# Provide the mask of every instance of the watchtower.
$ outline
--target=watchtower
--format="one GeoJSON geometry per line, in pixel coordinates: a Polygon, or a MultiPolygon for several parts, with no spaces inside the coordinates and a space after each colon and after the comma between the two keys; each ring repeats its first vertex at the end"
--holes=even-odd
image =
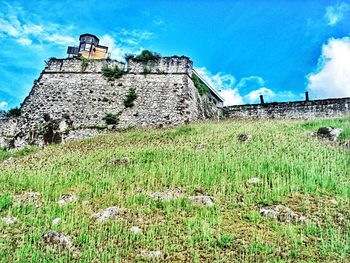
{"type": "Polygon", "coordinates": [[[109,56],[108,51],[108,47],[100,45],[99,46],[99,41],[100,41],[98,37],[94,35],[86,33],[79,36],[79,47],[68,47],[67,52],[68,56],[76,56],[79,54],[83,57],[90,59],[104,59],[108,57],[109,56]]]}

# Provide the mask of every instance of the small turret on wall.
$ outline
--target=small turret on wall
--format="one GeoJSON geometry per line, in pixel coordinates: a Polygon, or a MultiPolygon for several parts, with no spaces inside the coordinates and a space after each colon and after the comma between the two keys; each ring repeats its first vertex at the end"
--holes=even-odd
{"type": "Polygon", "coordinates": [[[68,57],[80,56],[84,58],[91,59],[105,59],[110,56],[109,55],[108,51],[108,47],[100,45],[99,44],[99,38],[94,35],[90,34],[81,34],[79,38],[80,43],[78,47],[68,47],[67,51],[68,57]]]}

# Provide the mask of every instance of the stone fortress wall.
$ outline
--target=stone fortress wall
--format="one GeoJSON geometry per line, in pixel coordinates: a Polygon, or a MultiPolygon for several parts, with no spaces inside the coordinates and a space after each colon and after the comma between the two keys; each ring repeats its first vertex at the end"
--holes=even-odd
{"type": "Polygon", "coordinates": [[[310,119],[330,117],[335,117],[350,114],[350,98],[341,98],[337,99],[312,100],[288,102],[268,103],[258,104],[238,105],[226,107],[223,108],[223,115],[229,118],[251,119],[258,118],[283,119],[310,119]]]}
{"type": "Polygon", "coordinates": [[[82,65],[83,61],[78,59],[51,59],[36,81],[30,93],[21,106],[21,115],[18,119],[16,125],[10,125],[11,120],[2,123],[0,131],[0,147],[6,146],[10,138],[14,138],[12,147],[21,147],[27,144],[42,144],[46,141],[53,142],[90,136],[105,132],[108,127],[104,118],[108,113],[117,115],[119,119],[118,128],[150,126],[176,125],[206,118],[217,118],[220,112],[216,105],[216,100],[210,93],[200,96],[192,80],[192,61],[186,57],[163,57],[157,62],[137,62],[130,59],[126,70],[124,64],[113,60],[89,60],[85,66],[82,65]],[[100,72],[104,66],[115,67],[125,70],[124,74],[116,80],[109,80],[100,72]],[[130,89],[135,89],[137,96],[133,107],[124,107],[124,101],[130,89]],[[50,128],[49,135],[45,135],[43,130],[50,128]]]}
{"type": "Polygon", "coordinates": [[[20,117],[0,120],[0,147],[11,147],[18,148],[32,144],[39,145],[47,143],[59,143],[67,140],[84,138],[107,132],[110,128],[145,127],[152,126],[156,127],[177,125],[201,119],[225,117],[230,118],[274,118],[309,119],[338,116],[350,114],[350,98],[274,103],[267,103],[221,107],[221,100],[212,91],[200,96],[191,77],[194,72],[192,61],[186,57],[161,57],[158,61],[139,62],[129,59],[127,64],[112,60],[81,60],[76,58],[60,59],[50,59],[45,68],[35,82],[31,91],[22,104],[20,117]],[[109,80],[102,73],[102,67],[117,67],[125,72],[119,79],[109,80]],[[124,101],[130,89],[134,89],[137,95],[133,107],[125,107],[124,101]],[[112,114],[118,116],[119,120],[118,124],[113,126],[106,124],[105,118],[106,114],[112,114]]]}

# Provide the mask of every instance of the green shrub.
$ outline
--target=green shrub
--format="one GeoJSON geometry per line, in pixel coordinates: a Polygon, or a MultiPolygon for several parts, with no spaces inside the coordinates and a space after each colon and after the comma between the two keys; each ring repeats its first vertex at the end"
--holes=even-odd
{"type": "Polygon", "coordinates": [[[12,109],[11,109],[7,112],[7,116],[10,117],[20,117],[21,115],[21,109],[17,107],[16,107],[12,109]]]}
{"type": "Polygon", "coordinates": [[[153,52],[152,52],[148,50],[143,50],[140,55],[137,56],[132,59],[137,62],[141,62],[145,63],[150,61],[154,62],[158,62],[159,61],[161,57],[160,54],[153,52]]]}
{"type": "Polygon", "coordinates": [[[134,105],[134,100],[136,100],[137,96],[136,92],[134,88],[130,88],[128,94],[127,93],[125,100],[124,98],[124,103],[125,107],[133,107],[134,105]]]}
{"type": "Polygon", "coordinates": [[[108,81],[114,81],[116,79],[120,78],[124,73],[124,71],[116,66],[114,67],[110,67],[106,66],[102,68],[102,72],[103,76],[107,77],[108,81]]]}
{"type": "Polygon", "coordinates": [[[193,74],[192,75],[192,79],[194,83],[194,84],[198,91],[201,96],[208,92],[209,91],[207,86],[201,81],[197,75],[193,74]]]}
{"type": "Polygon", "coordinates": [[[104,120],[105,120],[107,125],[117,125],[119,122],[119,116],[115,114],[109,113],[107,113],[103,119],[104,120]]]}
{"type": "Polygon", "coordinates": [[[88,59],[84,58],[82,58],[81,67],[81,71],[84,72],[87,68],[89,63],[88,59]]]}

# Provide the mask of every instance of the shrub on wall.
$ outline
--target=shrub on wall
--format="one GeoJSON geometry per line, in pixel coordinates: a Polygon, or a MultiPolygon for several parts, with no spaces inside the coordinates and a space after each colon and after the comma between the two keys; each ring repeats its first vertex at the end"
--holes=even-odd
{"type": "Polygon", "coordinates": [[[84,58],[82,58],[81,67],[81,71],[84,72],[87,68],[89,63],[88,59],[84,58]]]}
{"type": "Polygon", "coordinates": [[[143,50],[140,55],[135,56],[133,59],[134,61],[139,62],[143,62],[145,63],[150,61],[155,62],[159,61],[161,57],[160,54],[153,52],[152,52],[148,50],[143,50]]]}
{"type": "Polygon", "coordinates": [[[7,116],[10,117],[20,117],[21,115],[21,109],[17,107],[12,109],[11,109],[7,112],[7,116]]]}
{"type": "Polygon", "coordinates": [[[107,113],[103,119],[104,120],[105,120],[107,125],[117,125],[119,122],[119,116],[115,114],[109,113],[107,113]]]}
{"type": "Polygon", "coordinates": [[[123,75],[124,71],[116,66],[115,67],[111,67],[105,66],[102,68],[102,72],[103,76],[108,77],[106,78],[110,81],[112,81],[119,78],[123,75]]]}
{"type": "Polygon", "coordinates": [[[134,99],[135,101],[137,97],[136,90],[134,88],[130,88],[128,94],[127,93],[125,100],[124,98],[124,103],[125,107],[133,107],[134,105],[134,99]]]}
{"type": "Polygon", "coordinates": [[[193,74],[192,75],[192,79],[194,83],[194,84],[198,91],[201,96],[208,92],[208,87],[201,81],[197,75],[193,74]]]}

